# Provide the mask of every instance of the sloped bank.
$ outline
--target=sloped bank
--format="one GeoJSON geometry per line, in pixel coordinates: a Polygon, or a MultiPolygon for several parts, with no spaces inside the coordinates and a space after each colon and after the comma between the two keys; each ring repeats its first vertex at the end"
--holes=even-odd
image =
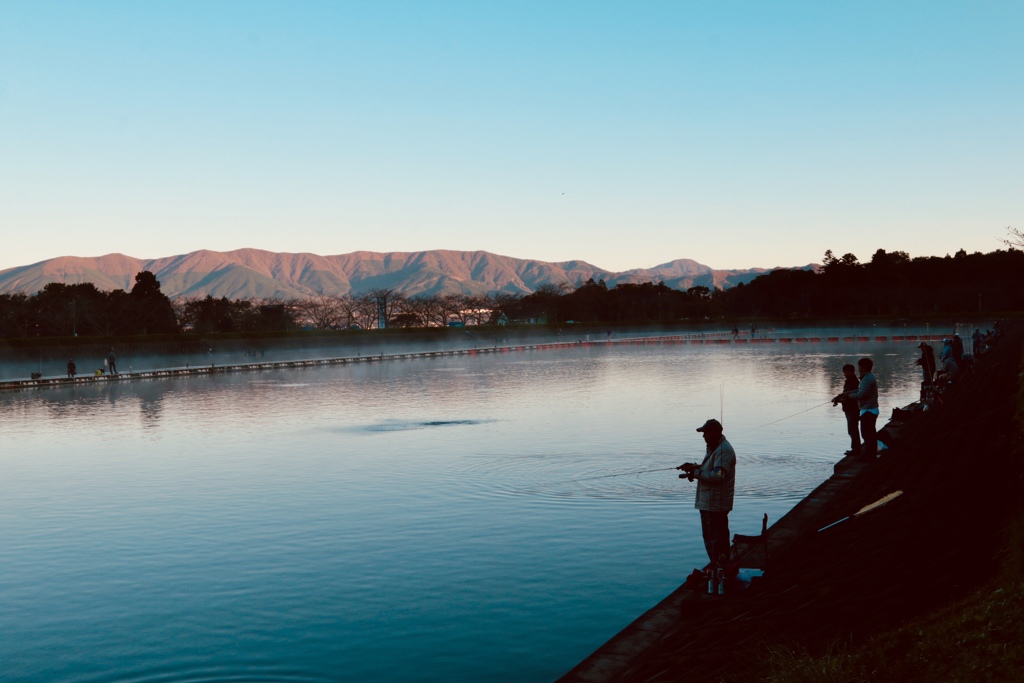
{"type": "Polygon", "coordinates": [[[1003,520],[1014,510],[1021,492],[1020,471],[1011,444],[1022,347],[1021,326],[1016,326],[963,378],[938,409],[916,415],[900,426],[897,440],[879,461],[828,481],[771,529],[771,568],[758,587],[719,599],[680,588],[564,676],[562,681],[755,681],[768,651],[782,647],[822,654],[838,644],[854,648],[874,635],[958,599],[994,576],[1003,520]],[[897,489],[905,494],[879,511],[820,533],[818,529],[897,489]]]}

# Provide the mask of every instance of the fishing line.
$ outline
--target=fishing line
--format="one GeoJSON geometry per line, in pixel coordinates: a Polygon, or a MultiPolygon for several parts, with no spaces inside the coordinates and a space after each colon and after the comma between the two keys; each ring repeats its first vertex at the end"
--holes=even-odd
{"type": "Polygon", "coordinates": [[[624,476],[637,475],[646,473],[666,471],[678,469],[678,467],[667,467],[665,468],[661,468],[638,471],[634,471],[622,473],[617,473],[571,480],[563,483],[572,483],[624,476]]]}
{"type": "Polygon", "coordinates": [[[832,403],[831,399],[823,403],[779,419],[753,428],[754,430],[763,428],[791,418],[832,403]]]}
{"type": "Polygon", "coordinates": [[[724,425],[724,387],[725,381],[723,380],[720,385],[720,418],[719,422],[724,425]]]}

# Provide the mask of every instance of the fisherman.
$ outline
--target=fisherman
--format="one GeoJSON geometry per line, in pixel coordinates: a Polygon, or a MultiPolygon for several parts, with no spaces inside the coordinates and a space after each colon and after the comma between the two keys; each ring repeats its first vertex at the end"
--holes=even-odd
{"type": "Polygon", "coordinates": [[[728,515],[733,507],[735,484],[736,455],[732,445],[724,438],[722,425],[718,420],[710,419],[695,431],[702,433],[706,446],[706,454],[701,464],[686,463],[677,468],[684,471],[686,479],[697,482],[695,508],[700,511],[703,541],[713,567],[723,567],[729,558],[730,538],[728,522],[728,515]]]}
{"type": "Polygon", "coordinates": [[[959,374],[960,370],[960,366],[951,356],[944,360],[941,368],[936,376],[937,381],[940,386],[944,388],[949,384],[953,382],[959,374]]]}
{"type": "Polygon", "coordinates": [[[118,374],[116,368],[116,355],[112,346],[106,358],[106,363],[111,374],[118,374]]]}
{"type": "Polygon", "coordinates": [[[953,350],[952,339],[948,338],[944,338],[942,341],[943,343],[943,347],[940,353],[940,365],[945,362],[948,358],[952,358],[954,352],[953,350]]]}
{"type": "Polygon", "coordinates": [[[922,341],[919,345],[922,355],[915,363],[922,366],[923,380],[923,384],[928,385],[932,385],[936,366],[934,351],[930,344],[922,341]]]}
{"type": "MultiPolygon", "coordinates": [[[[848,432],[851,439],[851,449],[845,452],[846,456],[859,456],[861,451],[861,442],[858,429],[859,425],[859,407],[856,399],[847,396],[841,399],[837,396],[833,401],[833,406],[842,403],[842,409],[847,422],[848,432]]],[[[856,390],[859,384],[856,374],[856,368],[851,364],[845,364],[842,369],[844,376],[843,394],[856,390]]]]}
{"type": "Polygon", "coordinates": [[[876,458],[877,450],[876,422],[879,414],[878,393],[877,381],[872,373],[873,361],[867,357],[859,359],[858,365],[861,380],[857,389],[852,391],[844,391],[832,400],[841,401],[846,398],[856,399],[859,409],[859,416],[861,439],[863,443],[862,450],[862,456],[866,459],[872,461],[876,458]]]}
{"type": "Polygon", "coordinates": [[[77,367],[75,362],[73,358],[70,358],[67,364],[67,377],[71,378],[75,377],[77,373],[77,367]]]}

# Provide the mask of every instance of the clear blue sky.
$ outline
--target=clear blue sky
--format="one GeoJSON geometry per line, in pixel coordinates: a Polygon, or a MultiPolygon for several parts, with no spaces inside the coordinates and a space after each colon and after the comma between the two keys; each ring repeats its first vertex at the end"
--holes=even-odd
{"type": "Polygon", "coordinates": [[[63,255],[93,256],[118,252],[142,258],[243,247],[326,254],[356,251],[476,250],[549,261],[580,259],[617,271],[689,257],[718,269],[801,264],[820,260],[826,248],[868,259],[877,248],[908,251],[912,256],[995,250],[1008,225],[1024,229],[1024,6],[1023,2],[558,2],[390,2],[383,0],[315,2],[61,2],[0,0],[0,269],[63,255]]]}

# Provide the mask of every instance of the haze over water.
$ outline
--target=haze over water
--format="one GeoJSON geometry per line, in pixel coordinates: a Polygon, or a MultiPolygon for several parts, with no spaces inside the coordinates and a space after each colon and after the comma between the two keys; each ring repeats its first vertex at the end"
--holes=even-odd
{"type": "Polygon", "coordinates": [[[597,346],[118,383],[0,393],[0,660],[10,681],[405,681],[550,680],[559,676],[679,585],[691,570],[706,563],[690,484],[666,468],[701,458],[704,444],[694,429],[710,417],[721,417],[740,460],[732,532],[756,533],[763,512],[774,521],[824,479],[847,446],[843,416],[826,401],[841,388],[841,365],[866,354],[875,359],[883,416],[916,399],[920,379],[915,342],[704,346],[597,346]]]}

